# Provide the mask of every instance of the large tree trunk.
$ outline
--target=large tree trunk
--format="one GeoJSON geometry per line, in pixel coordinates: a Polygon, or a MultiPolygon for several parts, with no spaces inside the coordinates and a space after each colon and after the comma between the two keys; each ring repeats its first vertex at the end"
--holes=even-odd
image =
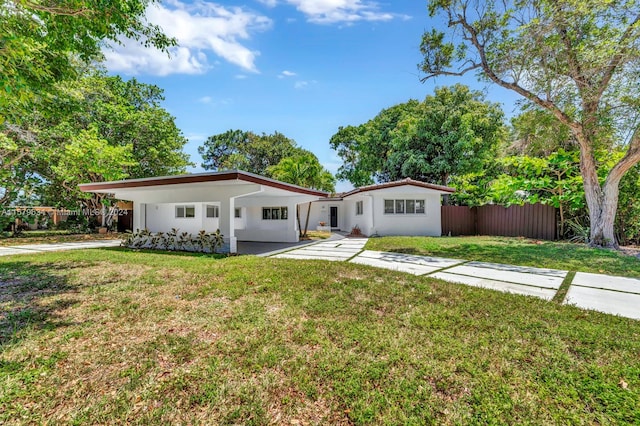
{"type": "Polygon", "coordinates": [[[585,196],[590,219],[590,238],[589,245],[593,247],[618,248],[614,233],[614,223],[617,207],[619,178],[617,181],[610,181],[611,173],[603,188],[599,182],[597,172],[596,164],[591,145],[583,140],[581,145],[580,166],[585,192],[585,196]]]}
{"type": "Polygon", "coordinates": [[[640,137],[636,133],[625,156],[611,169],[602,187],[598,180],[595,161],[590,144],[581,143],[581,173],[584,181],[585,195],[590,217],[590,246],[595,247],[618,248],[614,230],[614,223],[617,210],[619,194],[619,183],[626,172],[640,161],[640,137]]]}

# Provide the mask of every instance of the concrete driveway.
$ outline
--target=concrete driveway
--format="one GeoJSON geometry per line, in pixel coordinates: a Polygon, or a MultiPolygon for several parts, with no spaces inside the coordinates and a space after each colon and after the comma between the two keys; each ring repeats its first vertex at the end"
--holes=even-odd
{"type": "Polygon", "coordinates": [[[571,283],[565,282],[569,271],[461,260],[387,252],[364,250],[367,239],[362,238],[354,239],[347,238],[339,241],[327,241],[280,253],[272,257],[295,259],[311,259],[335,261],[344,261],[408,273],[415,275],[424,275],[450,282],[516,294],[537,297],[546,300],[552,300],[562,285],[569,286],[567,295],[563,303],[579,307],[636,319],[640,319],[640,280],[638,279],[577,272],[571,283]]]}
{"type": "Polygon", "coordinates": [[[19,254],[30,254],[43,252],[78,249],[113,247],[119,246],[121,242],[120,240],[96,240],[94,241],[72,242],[63,243],[41,244],[34,244],[14,246],[4,247],[0,247],[0,256],[3,256],[19,254]]]}

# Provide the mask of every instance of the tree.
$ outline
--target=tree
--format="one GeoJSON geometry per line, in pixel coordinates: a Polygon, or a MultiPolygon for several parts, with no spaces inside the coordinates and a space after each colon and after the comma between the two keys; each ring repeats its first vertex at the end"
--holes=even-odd
{"type": "MultiPolygon", "coordinates": [[[[94,194],[90,196],[78,190],[77,185],[84,182],[97,182],[128,177],[137,178],[182,173],[189,164],[188,157],[181,151],[186,141],[172,118],[161,106],[162,90],[156,86],[139,83],[134,79],[125,82],[119,77],[107,76],[103,71],[95,70],[81,78],[56,84],[58,110],[49,114],[42,114],[38,107],[24,117],[20,126],[5,123],[0,135],[0,174],[14,179],[2,179],[3,193],[11,195],[10,204],[18,193],[23,192],[37,180],[39,184],[37,190],[41,200],[47,204],[75,208],[81,203],[90,208],[99,210],[113,202],[108,196],[94,194]]],[[[107,223],[111,216],[102,216],[107,223]]]]}
{"type": "Polygon", "coordinates": [[[522,113],[511,119],[511,146],[506,150],[513,155],[525,155],[535,157],[546,157],[559,150],[572,151],[578,149],[577,144],[569,128],[560,122],[550,113],[546,110],[538,108],[526,108],[522,113]]]}
{"type": "Polygon", "coordinates": [[[448,185],[450,176],[481,171],[485,163],[495,158],[498,145],[504,137],[503,112],[499,105],[485,102],[482,93],[471,91],[467,86],[457,85],[452,88],[445,87],[436,89],[435,95],[426,97],[414,114],[406,116],[399,122],[393,133],[391,149],[388,160],[388,167],[391,180],[396,180],[408,177],[419,180],[448,185]]]}
{"type": "Polygon", "coordinates": [[[477,72],[482,78],[519,94],[528,102],[548,111],[571,131],[580,150],[580,166],[590,218],[590,244],[594,246],[617,247],[614,231],[614,222],[617,208],[620,182],[625,173],[640,161],[639,101],[630,94],[637,93],[640,85],[637,72],[640,61],[640,1],[636,0],[521,0],[514,2],[478,2],[474,0],[431,0],[428,4],[430,16],[442,14],[446,17],[452,38],[447,40],[444,32],[434,29],[423,34],[421,49],[424,59],[420,66],[425,74],[424,80],[437,76],[459,76],[469,72],[477,72]],[[626,147],[625,154],[611,169],[602,183],[598,180],[599,165],[594,155],[597,149],[626,147]],[[613,134],[615,146],[607,146],[613,134]]]}
{"type": "MultiPolygon", "coordinates": [[[[327,170],[322,166],[316,156],[308,151],[297,156],[284,158],[276,166],[270,166],[268,172],[275,179],[296,185],[328,192],[335,192],[335,177],[327,170]]],[[[303,232],[300,222],[300,215],[299,206],[296,204],[296,214],[301,237],[307,237],[311,203],[308,203],[308,207],[304,230],[303,232]]]]}
{"type": "Polygon", "coordinates": [[[295,141],[276,131],[273,135],[264,134],[258,135],[250,131],[230,130],[224,133],[210,136],[198,150],[204,161],[203,165],[205,169],[214,171],[236,169],[263,175],[269,175],[268,168],[276,165],[284,158],[302,154],[308,152],[297,146],[295,141]]]}
{"type": "Polygon", "coordinates": [[[136,163],[133,157],[132,145],[119,146],[110,144],[107,140],[100,138],[97,127],[93,125],[87,130],[82,130],[77,134],[71,136],[71,140],[65,145],[57,163],[50,167],[55,175],[54,185],[59,185],[58,191],[75,200],[81,199],[85,201],[86,206],[94,212],[101,211],[102,227],[109,226],[113,215],[107,213],[107,208],[110,204],[110,194],[88,193],[81,192],[77,186],[82,183],[118,180],[130,177],[125,170],[127,166],[134,166],[136,163]]]}
{"type": "Polygon", "coordinates": [[[331,148],[337,151],[338,155],[343,161],[343,165],[339,168],[337,178],[349,180],[355,186],[364,186],[372,184],[376,181],[385,182],[393,180],[392,175],[396,175],[388,169],[388,159],[391,151],[394,132],[402,120],[408,116],[415,116],[418,112],[420,104],[417,100],[410,100],[405,103],[396,105],[383,110],[375,117],[362,125],[354,126],[340,127],[337,133],[333,135],[330,141],[331,148]]]}
{"type": "Polygon", "coordinates": [[[448,185],[451,175],[479,172],[487,161],[495,157],[497,148],[504,136],[503,113],[499,105],[486,102],[482,94],[462,85],[438,88],[433,96],[427,96],[423,102],[412,100],[381,111],[374,119],[358,127],[343,127],[330,139],[331,146],[345,162],[339,169],[339,177],[350,180],[356,186],[371,184],[375,180],[383,182],[409,178],[448,185]]]}
{"type": "Polygon", "coordinates": [[[145,13],[147,6],[157,0],[134,0],[105,2],[96,0],[58,0],[45,2],[36,0],[0,0],[0,122],[7,118],[14,123],[20,123],[23,113],[30,111],[33,101],[38,100],[48,109],[56,107],[52,98],[56,82],[76,77],[76,59],[89,62],[100,58],[102,48],[106,42],[120,43],[120,37],[141,41],[146,46],[153,46],[165,51],[176,44],[175,40],[165,36],[159,27],[146,22],[145,13]]]}

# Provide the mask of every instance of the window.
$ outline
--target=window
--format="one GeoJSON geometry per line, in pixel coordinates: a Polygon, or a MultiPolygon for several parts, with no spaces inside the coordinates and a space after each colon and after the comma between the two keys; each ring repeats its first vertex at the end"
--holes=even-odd
{"type": "Polygon", "coordinates": [[[384,200],[384,213],[387,214],[393,214],[394,212],[394,200],[384,200]]]}
{"type": "Polygon", "coordinates": [[[356,215],[363,215],[363,201],[357,201],[356,204],[356,215]]]}
{"type": "Polygon", "coordinates": [[[409,214],[414,214],[415,212],[415,200],[406,200],[405,203],[406,209],[406,213],[409,214]]]}
{"type": "Polygon", "coordinates": [[[425,214],[425,200],[384,200],[384,214],[425,214]]]}
{"type": "Polygon", "coordinates": [[[175,213],[175,217],[178,218],[195,218],[195,206],[183,205],[178,205],[180,206],[176,206],[175,213]]]}
{"type": "Polygon", "coordinates": [[[235,208],[234,213],[234,217],[237,218],[241,218],[242,216],[242,209],[240,208],[235,208]]]}
{"type": "Polygon", "coordinates": [[[206,218],[218,218],[219,216],[219,207],[217,206],[211,205],[207,205],[206,208],[206,218]]]}
{"type": "Polygon", "coordinates": [[[262,220],[288,220],[288,207],[264,207],[262,210],[262,220]]]}

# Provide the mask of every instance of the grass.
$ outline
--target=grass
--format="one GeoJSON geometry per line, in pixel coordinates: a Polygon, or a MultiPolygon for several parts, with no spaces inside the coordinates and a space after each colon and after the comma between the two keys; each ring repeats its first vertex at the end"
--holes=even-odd
{"type": "Polygon", "coordinates": [[[33,244],[46,244],[70,242],[115,239],[121,238],[121,234],[116,233],[102,234],[75,234],[70,231],[63,230],[55,231],[25,231],[16,237],[6,237],[0,238],[0,246],[7,246],[33,244]]]}
{"type": "Polygon", "coordinates": [[[494,237],[383,237],[369,239],[365,249],[374,250],[444,257],[489,262],[567,270],[636,277],[640,277],[640,259],[610,250],[589,248],[585,245],[568,243],[533,240],[522,238],[494,237]]]}
{"type": "Polygon", "coordinates": [[[113,424],[498,424],[640,424],[640,322],[525,297],[441,282],[436,280],[346,263],[261,258],[250,256],[218,258],[137,252],[117,249],[58,252],[0,258],[0,423],[113,424]]]}

